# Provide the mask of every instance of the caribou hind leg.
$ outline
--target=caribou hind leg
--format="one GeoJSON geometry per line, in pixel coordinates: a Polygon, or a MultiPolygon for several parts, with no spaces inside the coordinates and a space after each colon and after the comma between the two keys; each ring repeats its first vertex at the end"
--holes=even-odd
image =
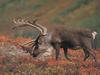
{"type": "Polygon", "coordinates": [[[90,55],[93,57],[94,61],[93,65],[95,68],[99,68],[100,70],[100,63],[97,62],[96,55],[94,51],[92,51],[92,49],[85,48],[83,49],[85,54],[84,62],[89,56],[90,55]]]}
{"type": "Polygon", "coordinates": [[[96,58],[96,54],[95,53],[92,49],[85,47],[84,46],[83,50],[85,54],[84,62],[89,56],[90,54],[93,58],[95,62],[97,62],[96,58]]]}
{"type": "Polygon", "coordinates": [[[97,61],[95,52],[93,51],[91,50],[93,49],[89,49],[89,52],[92,57],[93,57],[94,61],[93,66],[96,68],[100,69],[100,63],[97,61]]]}
{"type": "Polygon", "coordinates": [[[89,51],[85,48],[83,48],[84,54],[85,54],[84,61],[86,61],[86,60],[89,56],[89,51]]]}
{"type": "Polygon", "coordinates": [[[96,57],[96,55],[92,48],[92,44],[91,40],[93,40],[88,38],[86,39],[84,40],[86,41],[82,41],[81,47],[82,47],[85,54],[85,56],[84,60],[86,60],[89,56],[90,54],[92,56],[95,62],[97,62],[96,57]]]}
{"type": "Polygon", "coordinates": [[[97,62],[96,55],[94,51],[91,50],[93,49],[90,49],[88,50],[90,54],[93,58],[95,62],[96,64],[97,62]]]}

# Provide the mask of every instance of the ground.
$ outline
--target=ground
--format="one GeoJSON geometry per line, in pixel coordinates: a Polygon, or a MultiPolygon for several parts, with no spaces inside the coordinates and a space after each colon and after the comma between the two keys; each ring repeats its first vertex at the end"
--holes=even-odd
{"type": "MultiPolygon", "coordinates": [[[[54,56],[51,57],[45,61],[38,61],[27,53],[26,53],[16,45],[17,41],[19,44],[19,42],[21,43],[27,41],[25,40],[29,40],[31,39],[19,38],[13,40],[9,38],[8,38],[5,36],[0,36],[0,75],[100,75],[100,65],[96,66],[98,65],[95,66],[94,61],[93,63],[92,57],[88,57],[90,58],[86,61],[83,61],[84,55],[82,50],[75,50],[77,51],[69,49],[68,54],[70,58],[71,60],[72,58],[72,62],[69,61],[64,58],[63,54],[63,50],[61,48],[61,53],[60,58],[57,62],[54,57],[54,56]]],[[[95,50],[97,61],[98,59],[98,63],[100,63],[100,49],[96,49],[98,50],[95,50]]]]}

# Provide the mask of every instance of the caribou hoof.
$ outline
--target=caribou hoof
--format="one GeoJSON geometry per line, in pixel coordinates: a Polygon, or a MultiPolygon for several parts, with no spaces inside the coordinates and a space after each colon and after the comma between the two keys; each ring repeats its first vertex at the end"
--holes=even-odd
{"type": "Polygon", "coordinates": [[[65,58],[69,61],[72,62],[72,60],[68,58],[65,58]]]}

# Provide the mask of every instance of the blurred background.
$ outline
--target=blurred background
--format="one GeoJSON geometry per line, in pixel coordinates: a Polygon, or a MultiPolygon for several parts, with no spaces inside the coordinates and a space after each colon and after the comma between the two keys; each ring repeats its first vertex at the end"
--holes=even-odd
{"type": "MultiPolygon", "coordinates": [[[[45,26],[49,29],[51,28],[51,30],[53,26],[60,26],[62,25],[66,27],[66,28],[72,26],[72,27],[76,27],[89,28],[98,32],[97,38],[96,43],[97,41],[97,47],[100,47],[100,15],[100,0],[0,0],[0,33],[1,35],[9,33],[13,31],[11,29],[14,25],[12,20],[15,18],[22,17],[31,17],[39,19],[39,23],[44,25],[45,26]]],[[[37,33],[34,31],[27,29],[29,28],[24,29],[25,30],[19,29],[15,30],[16,35],[14,36],[18,37],[16,36],[28,37],[32,37],[32,35],[36,35],[37,33]]]]}

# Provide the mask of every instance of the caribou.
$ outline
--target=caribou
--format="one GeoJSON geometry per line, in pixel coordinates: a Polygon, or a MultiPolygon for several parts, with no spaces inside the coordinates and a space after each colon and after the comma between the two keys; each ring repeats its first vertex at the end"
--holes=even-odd
{"type": "MultiPolygon", "coordinates": [[[[32,41],[28,42],[32,45],[31,48],[28,49],[32,52],[30,52],[33,57],[37,57],[40,53],[40,50],[43,46],[45,50],[49,50],[53,48],[53,51],[54,49],[56,54],[55,55],[56,60],[58,60],[61,47],[62,49],[63,47],[64,53],[65,58],[69,60],[70,61],[71,61],[68,56],[67,53],[69,48],[70,49],[77,49],[82,48],[85,55],[84,60],[85,62],[87,58],[91,55],[93,58],[95,62],[97,62],[96,59],[96,55],[94,51],[93,52],[92,44],[94,40],[96,35],[97,35],[97,32],[95,31],[93,31],[89,29],[82,29],[84,28],[79,29],[81,28],[77,29],[79,28],[70,29],[63,27],[59,27],[61,28],[57,27],[55,28],[50,32],[48,32],[47,28],[42,25],[38,23],[37,24],[37,19],[36,19],[32,21],[31,21],[27,19],[14,19],[13,22],[17,25],[12,28],[14,29],[19,27],[23,27],[28,26],[32,27],[36,29],[40,32],[38,36],[34,41],[32,41]]],[[[27,48],[26,48],[23,46],[21,46],[22,48],[27,50],[28,52],[27,48]]]]}

